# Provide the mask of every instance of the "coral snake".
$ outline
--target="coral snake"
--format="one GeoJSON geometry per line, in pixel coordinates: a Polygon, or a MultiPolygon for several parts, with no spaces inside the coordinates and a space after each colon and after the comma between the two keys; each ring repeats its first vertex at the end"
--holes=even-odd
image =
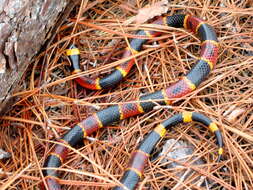
{"type": "MultiPolygon", "coordinates": [[[[56,190],[61,189],[58,180],[57,169],[45,169],[48,168],[57,168],[61,166],[68,155],[69,149],[64,144],[73,147],[85,138],[95,132],[99,129],[120,120],[150,111],[158,104],[163,105],[173,104],[173,98],[179,98],[188,94],[195,90],[198,85],[207,77],[217,61],[219,45],[216,34],[213,28],[202,20],[196,17],[189,15],[178,14],[173,16],[159,17],[152,24],[156,24],[179,28],[183,27],[198,35],[201,42],[201,51],[200,56],[193,68],[182,78],[170,86],[165,89],[142,96],[133,103],[124,103],[108,107],[91,115],[76,125],[60,139],[61,144],[56,144],[52,151],[46,159],[43,168],[43,174],[45,181],[42,186],[46,185],[48,190],[56,190]]],[[[156,144],[168,128],[179,123],[185,122],[196,121],[200,122],[207,126],[215,134],[219,148],[217,161],[220,160],[223,150],[223,145],[221,133],[217,126],[209,119],[205,116],[199,113],[183,112],[183,113],[175,115],[157,126],[145,139],[134,153],[132,157],[128,168],[121,179],[122,186],[117,187],[114,189],[125,189],[124,186],[131,190],[135,187],[143,172],[143,169],[151,151],[156,144]]],[[[128,74],[134,64],[134,59],[120,64],[112,73],[101,79],[99,78],[93,79],[82,76],[75,79],[82,87],[97,90],[104,89],[115,86],[118,83],[128,74]]],[[[80,54],[79,49],[72,45],[66,52],[69,57],[73,69],[73,73],[81,72],[80,67],[80,54]]],[[[129,48],[126,48],[122,57],[125,58],[136,54],[141,50],[142,46],[147,40],[142,38],[133,38],[130,43],[129,48]]],[[[136,35],[153,37],[161,34],[161,32],[153,31],[139,30],[136,35]]]]}

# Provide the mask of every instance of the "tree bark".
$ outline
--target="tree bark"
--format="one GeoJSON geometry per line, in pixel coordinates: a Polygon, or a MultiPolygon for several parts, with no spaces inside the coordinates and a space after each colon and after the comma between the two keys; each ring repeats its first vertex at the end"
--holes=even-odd
{"type": "Polygon", "coordinates": [[[13,92],[26,69],[28,64],[48,39],[52,39],[61,22],[68,16],[75,3],[71,0],[4,0],[0,0],[0,82],[0,113],[10,103],[12,99],[10,96],[13,92]]]}

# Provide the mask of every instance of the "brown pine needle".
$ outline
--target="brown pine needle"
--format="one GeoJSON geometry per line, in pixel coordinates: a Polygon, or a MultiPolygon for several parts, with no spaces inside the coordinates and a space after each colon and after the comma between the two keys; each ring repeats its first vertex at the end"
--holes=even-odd
{"type": "Polygon", "coordinates": [[[207,78],[194,92],[180,99],[175,99],[176,103],[170,106],[163,106],[157,105],[153,111],[115,123],[100,130],[87,139],[77,147],[69,147],[70,153],[60,170],[60,183],[64,189],[109,189],[118,184],[131,155],[140,142],[156,124],[181,111],[195,111],[205,114],[215,121],[221,129],[225,145],[223,162],[217,163],[213,162],[217,157],[217,147],[214,136],[205,128],[201,127],[196,123],[173,127],[159,144],[154,153],[158,153],[166,140],[171,139],[189,142],[195,148],[192,156],[202,160],[204,164],[194,165],[192,161],[183,162],[177,159],[171,159],[166,163],[161,163],[162,157],[150,160],[144,170],[144,175],[139,184],[140,189],[201,189],[199,178],[205,178],[210,182],[207,188],[221,189],[222,188],[239,190],[252,189],[253,185],[252,161],[253,157],[253,34],[252,26],[253,14],[252,0],[232,1],[221,0],[213,1],[201,1],[187,0],[183,1],[171,0],[166,6],[156,7],[166,1],[141,1],[97,0],[93,1],[81,0],[73,10],[70,16],[57,32],[48,49],[43,50],[32,62],[20,83],[22,90],[9,95],[16,100],[8,112],[1,116],[0,140],[1,148],[12,156],[0,161],[1,169],[0,189],[38,189],[42,179],[42,168],[46,157],[59,138],[79,122],[91,114],[109,106],[129,102],[135,102],[140,95],[163,89],[175,82],[190,70],[199,56],[200,44],[199,38],[188,31],[148,23],[147,19],[152,19],[155,15],[159,15],[168,9],[168,15],[177,14],[189,14],[198,16],[214,27],[218,36],[220,47],[218,63],[207,78]],[[99,91],[86,90],[77,85],[74,79],[83,75],[91,77],[104,76],[112,71],[115,66],[134,58],[136,64],[130,73],[119,85],[112,89],[99,91]],[[165,34],[153,38],[145,36],[139,37],[148,40],[139,53],[123,59],[121,57],[130,40],[136,37],[135,30],[139,29],[159,31],[165,34]],[[65,54],[66,45],[74,42],[79,47],[81,54],[81,73],[71,74],[70,65],[65,54]],[[190,168],[194,173],[188,178],[182,179],[178,174],[182,171],[190,168]],[[181,164],[182,168],[165,168],[172,162],[181,164]],[[138,23],[123,24],[134,20],[138,23]]]}

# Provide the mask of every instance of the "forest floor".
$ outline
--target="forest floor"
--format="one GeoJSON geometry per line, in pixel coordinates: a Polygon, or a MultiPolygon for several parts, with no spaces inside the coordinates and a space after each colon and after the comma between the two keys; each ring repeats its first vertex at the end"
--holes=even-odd
{"type": "MultiPolygon", "coordinates": [[[[202,113],[211,118],[221,129],[224,141],[224,154],[223,159],[220,163],[216,163],[217,155],[217,147],[214,136],[204,127],[195,122],[177,126],[170,130],[159,144],[155,152],[158,153],[165,141],[173,139],[177,142],[184,142],[193,148],[193,153],[182,161],[169,158],[164,164],[162,156],[148,162],[141,180],[137,189],[225,189],[248,190],[253,189],[253,7],[253,0],[219,0],[215,1],[171,0],[165,6],[150,0],[144,1],[97,0],[93,1],[83,0],[75,7],[68,19],[61,27],[52,43],[48,48],[34,59],[20,84],[24,90],[13,95],[19,98],[11,110],[2,117],[0,147],[10,154],[10,158],[0,160],[1,170],[0,189],[35,189],[42,181],[42,167],[46,157],[55,142],[71,128],[92,113],[120,102],[126,102],[137,99],[141,95],[163,89],[175,82],[190,70],[200,53],[200,40],[190,32],[183,29],[175,29],[170,27],[147,24],[153,17],[161,15],[172,15],[177,13],[194,15],[201,18],[215,28],[219,42],[219,54],[217,64],[206,79],[195,91],[184,97],[171,106],[159,106],[150,112],[115,123],[100,130],[84,141],[84,145],[80,145],[73,150],[61,168],[60,179],[63,189],[109,189],[117,184],[126,167],[131,154],[143,138],[160,122],[181,111],[194,111],[202,113]],[[149,28],[160,31],[164,34],[149,40],[143,47],[142,51],[134,56],[136,65],[127,76],[117,87],[107,90],[92,91],[80,87],[73,79],[80,75],[71,75],[70,64],[65,53],[67,45],[74,42],[80,49],[82,74],[88,76],[104,76],[112,71],[114,67],[122,63],[121,56],[130,39],[135,37],[135,30],[149,28]],[[183,179],[181,174],[190,168],[193,172],[183,179]],[[179,162],[182,167],[165,167],[173,162],[179,162]],[[202,160],[202,164],[195,165],[191,164],[196,157],[202,160]]],[[[172,145],[169,150],[174,150],[172,145]]]]}

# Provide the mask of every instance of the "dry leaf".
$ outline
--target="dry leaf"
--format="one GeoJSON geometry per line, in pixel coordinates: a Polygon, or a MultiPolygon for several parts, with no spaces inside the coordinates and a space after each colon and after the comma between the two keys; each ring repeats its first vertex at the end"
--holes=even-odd
{"type": "Polygon", "coordinates": [[[233,105],[222,115],[225,116],[228,121],[231,122],[235,121],[235,119],[246,111],[245,109],[239,108],[238,108],[234,105],[233,105]]]}
{"type": "Polygon", "coordinates": [[[125,25],[127,25],[134,22],[138,24],[141,24],[152,18],[156,17],[154,16],[159,16],[165,13],[167,13],[168,9],[168,2],[167,0],[163,0],[161,1],[156,3],[151,6],[147,6],[139,10],[137,15],[131,18],[124,22],[125,25]]]}
{"type": "Polygon", "coordinates": [[[238,109],[233,110],[227,117],[227,120],[230,122],[236,121],[234,120],[243,113],[246,111],[243,109],[238,108],[238,109]]]}

